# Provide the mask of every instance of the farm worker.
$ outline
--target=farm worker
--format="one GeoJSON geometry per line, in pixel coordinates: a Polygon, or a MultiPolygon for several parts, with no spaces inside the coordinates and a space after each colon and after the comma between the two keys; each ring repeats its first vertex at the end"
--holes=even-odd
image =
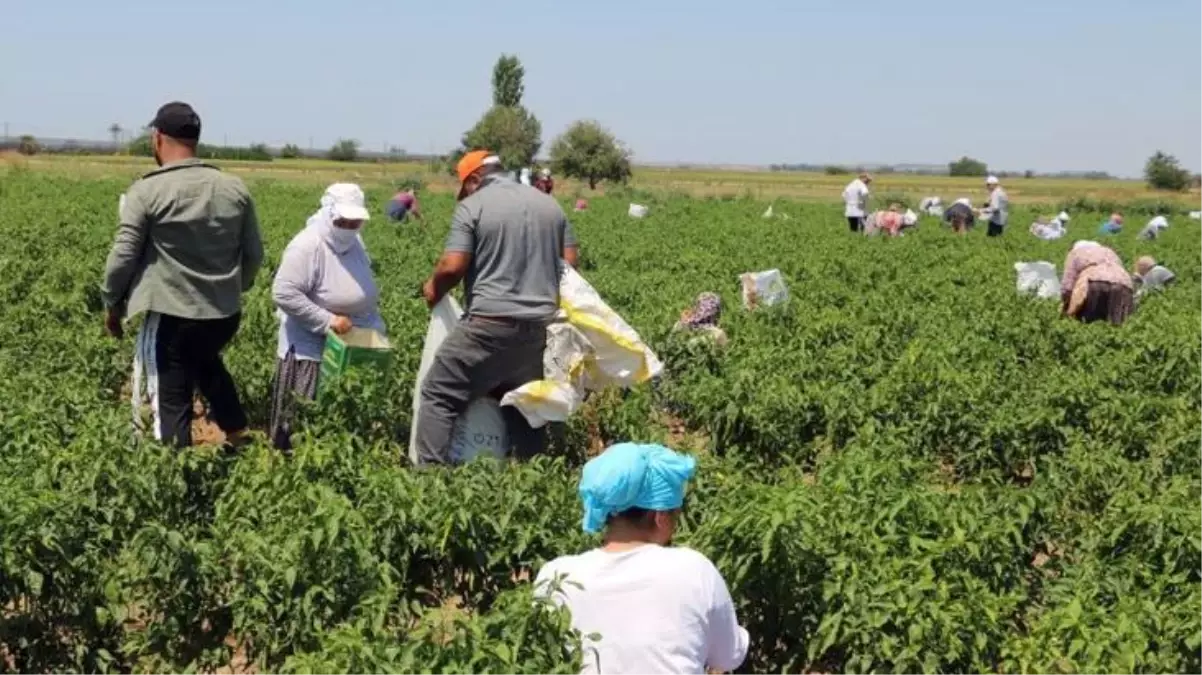
{"type": "MultiPolygon", "coordinates": [[[[562,208],[551,196],[527,189],[503,174],[499,159],[487,150],[468,152],[456,165],[461,187],[444,251],[422,293],[431,309],[462,279],[465,287],[465,314],[438,349],[419,393],[419,419],[415,434],[415,448],[419,464],[449,463],[451,432],[456,419],[475,398],[499,391],[506,391],[543,377],[543,355],[547,328],[559,310],[559,285],[561,260],[575,266],[578,252],[577,240],[562,208]]],[[[531,429],[519,412],[508,406],[503,409],[515,449],[523,456],[541,451],[543,431],[531,429]]]]}
{"type": "Polygon", "coordinates": [[[1092,241],[1077,241],[1066,257],[1061,285],[1062,315],[1069,316],[1084,322],[1106,320],[1115,325],[1122,324],[1134,309],[1134,286],[1132,278],[1123,267],[1118,255],[1111,249],[1092,241]]]}
{"type": "Polygon", "coordinates": [[[1098,232],[1099,235],[1111,235],[1121,233],[1123,222],[1123,215],[1119,212],[1113,212],[1107,221],[1103,222],[1099,227],[1098,232]]]}
{"type": "Polygon", "coordinates": [[[1169,225],[1167,219],[1162,214],[1151,219],[1140,232],[1136,237],[1141,240],[1151,240],[1156,239],[1163,230],[1167,229],[1169,225]]]}
{"type": "Polygon", "coordinates": [[[214,421],[223,432],[230,447],[243,443],[247,421],[234,382],[222,361],[221,352],[238,331],[241,315],[241,295],[251,288],[262,261],[263,251],[254,204],[242,181],[195,157],[202,121],[190,105],[178,101],[161,106],[151,124],[150,139],[157,168],[136,181],[124,195],[119,229],[108,257],[101,292],[107,311],[105,325],[111,336],[122,337],[122,318],[146,313],[135,346],[133,389],[136,425],[141,430],[142,378],[145,374],[154,437],[181,448],[192,445],[193,397],[197,388],[207,401],[214,421]]]}
{"type": "Polygon", "coordinates": [[[1133,280],[1137,288],[1136,295],[1141,296],[1150,291],[1161,290],[1176,279],[1175,274],[1167,268],[1158,264],[1152,256],[1141,256],[1136,262],[1133,280]]]}
{"type": "Polygon", "coordinates": [[[864,232],[868,195],[869,197],[869,186],[872,182],[872,178],[867,172],[861,172],[856,179],[852,180],[844,189],[842,195],[845,205],[845,215],[851,232],[864,232]]]}
{"type": "Polygon", "coordinates": [[[1043,217],[1037,219],[1028,230],[1035,236],[1043,240],[1049,241],[1059,239],[1067,232],[1059,216],[1050,220],[1050,221],[1043,217]]]}
{"type": "Polygon", "coordinates": [[[1002,187],[997,177],[991,175],[986,178],[986,187],[990,194],[988,206],[989,217],[988,221],[987,236],[992,237],[1001,236],[1007,223],[1009,206],[1008,196],[1002,187]]]}
{"type": "Polygon", "coordinates": [[[534,185],[535,188],[549,195],[553,192],[554,184],[551,175],[551,171],[547,168],[542,168],[539,173],[539,177],[535,180],[534,185]]]}
{"type": "Polygon", "coordinates": [[[409,189],[398,191],[390,201],[388,206],[387,213],[390,220],[400,222],[405,220],[408,215],[412,214],[414,218],[421,220],[422,217],[414,189],[409,187],[409,189]]]}
{"type": "Polygon", "coordinates": [[[966,233],[967,229],[974,224],[975,218],[971,202],[968,198],[960,198],[945,210],[943,217],[944,221],[950,224],[953,231],[962,235],[966,233]]]}
{"type": "Polygon", "coordinates": [[[680,320],[673,326],[673,331],[695,331],[705,333],[711,337],[719,344],[725,344],[727,340],[726,334],[719,328],[717,324],[721,314],[721,299],[716,293],[710,292],[700,293],[690,308],[681,313],[680,320]]]}
{"type": "Polygon", "coordinates": [[[577,212],[581,212],[587,210],[588,204],[587,200],[583,198],[578,198],[575,204],[574,211],[577,212]]]}
{"type": "Polygon", "coordinates": [[[883,230],[891,236],[898,236],[903,228],[909,225],[913,225],[913,222],[906,223],[911,218],[896,210],[896,205],[889,210],[872,212],[864,221],[864,234],[873,235],[883,230]]]}
{"type": "Polygon", "coordinates": [[[385,328],[378,306],[379,292],[359,233],[364,223],[370,219],[362,190],[356,184],[338,183],[329,186],[322,196],[318,210],[309,217],[306,227],[296,234],[285,249],[273,283],[272,296],[281,320],[278,334],[277,365],[274,379],[270,434],[274,446],[280,450],[291,450],[291,430],[295,398],[313,399],[316,395],[318,376],[327,331],[345,335],[353,327],[369,328],[383,333],[385,328]]]}
{"type": "Polygon", "coordinates": [[[572,626],[583,635],[601,634],[599,642],[583,637],[582,652],[585,673],[699,673],[733,670],[743,663],[749,647],[749,634],[739,623],[728,587],[720,572],[708,558],[691,548],[670,546],[682,506],[686,484],[696,471],[695,459],[655,444],[620,443],[612,446],[585,464],[578,490],[584,508],[583,531],[603,534],[601,547],[580,554],[560,556],[542,567],[535,581],[535,592],[570,610],[572,626]]]}
{"type": "Polygon", "coordinates": [[[523,167],[520,172],[520,182],[524,185],[531,185],[531,169],[528,167],[523,167]]]}

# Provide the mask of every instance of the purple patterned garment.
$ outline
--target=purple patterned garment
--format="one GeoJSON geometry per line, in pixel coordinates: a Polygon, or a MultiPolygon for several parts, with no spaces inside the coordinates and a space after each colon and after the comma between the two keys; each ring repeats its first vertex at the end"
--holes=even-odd
{"type": "Polygon", "coordinates": [[[716,293],[707,292],[699,295],[691,309],[687,310],[681,320],[682,324],[693,328],[716,324],[721,312],[721,299],[716,293]]]}

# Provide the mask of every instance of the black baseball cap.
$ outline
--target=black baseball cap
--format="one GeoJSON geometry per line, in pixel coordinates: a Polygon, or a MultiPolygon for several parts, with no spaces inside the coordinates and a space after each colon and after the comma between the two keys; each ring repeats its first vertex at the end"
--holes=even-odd
{"type": "Polygon", "coordinates": [[[189,104],[177,101],[172,101],[159,108],[154,119],[149,125],[165,135],[175,139],[195,141],[199,140],[201,129],[201,122],[199,116],[189,104]]]}

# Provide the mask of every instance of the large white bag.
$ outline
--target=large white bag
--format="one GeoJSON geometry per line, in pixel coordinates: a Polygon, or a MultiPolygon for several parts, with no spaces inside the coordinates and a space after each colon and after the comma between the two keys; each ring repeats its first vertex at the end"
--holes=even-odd
{"type": "Polygon", "coordinates": [[[765,271],[744,273],[739,278],[742,288],[742,296],[744,308],[751,309],[763,306],[772,306],[786,302],[789,297],[788,291],[780,271],[775,269],[765,271]]]}
{"type": "Polygon", "coordinates": [[[1035,262],[1017,262],[1013,265],[1017,274],[1016,288],[1019,293],[1026,295],[1033,294],[1042,299],[1049,299],[1058,298],[1060,294],[1060,284],[1055,267],[1052,263],[1043,261],[1035,262]]]}
{"type": "Polygon", "coordinates": [[[643,218],[648,214],[649,210],[647,206],[631,203],[628,209],[628,215],[633,218],[643,218]]]}
{"type": "MultiPolygon", "coordinates": [[[[451,454],[454,461],[463,462],[483,454],[504,458],[508,448],[507,432],[497,401],[488,396],[474,401],[456,421],[452,434],[451,454]]],[[[416,437],[419,420],[420,396],[421,386],[432,364],[437,350],[460,319],[463,312],[455,299],[447,294],[432,310],[414,387],[411,430],[409,452],[411,461],[417,464],[416,437]]]]}
{"type": "Polygon", "coordinates": [[[491,397],[486,396],[473,401],[457,420],[452,430],[451,456],[454,463],[464,463],[482,456],[504,459],[508,451],[508,439],[506,426],[498,402],[491,397]]]}
{"type": "Polygon", "coordinates": [[[664,366],[632,327],[602,300],[594,288],[569,265],[564,264],[560,281],[560,310],[556,322],[548,327],[543,379],[527,383],[503,396],[500,405],[514,405],[532,426],[538,428],[550,421],[564,421],[582,404],[585,391],[598,391],[610,386],[628,387],[648,381],[662,372],[664,366]]]}

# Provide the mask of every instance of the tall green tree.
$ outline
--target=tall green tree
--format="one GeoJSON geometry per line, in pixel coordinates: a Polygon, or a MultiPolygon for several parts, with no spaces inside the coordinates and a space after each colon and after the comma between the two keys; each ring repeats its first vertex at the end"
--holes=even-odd
{"type": "Polygon", "coordinates": [[[350,139],[339,139],[330,149],[327,153],[327,157],[332,160],[347,162],[353,162],[358,159],[360,143],[356,140],[350,139]]]}
{"type": "Polygon", "coordinates": [[[524,68],[516,56],[503,54],[494,65],[492,80],[494,106],[516,107],[521,105],[522,98],[524,94],[524,68]]]}
{"type": "Polygon", "coordinates": [[[1154,189],[1160,190],[1183,191],[1189,186],[1191,178],[1190,172],[1181,167],[1177,157],[1158,151],[1149,158],[1145,166],[1145,178],[1149,186],[1154,189]]]}
{"type": "Polygon", "coordinates": [[[985,176],[988,172],[988,167],[984,162],[965,156],[949,164],[949,175],[954,176],[985,176]]]}
{"type": "Polygon", "coordinates": [[[588,182],[590,189],[595,189],[598,183],[602,181],[625,183],[632,175],[630,151],[607,130],[596,121],[582,120],[574,123],[551,144],[550,157],[552,169],[558,174],[588,182]]]}
{"type": "Polygon", "coordinates": [[[462,147],[453,158],[456,162],[465,152],[476,149],[487,149],[496,154],[504,167],[514,169],[531,164],[541,147],[541,122],[523,107],[495,106],[488,110],[476,125],[462,136],[462,147]]]}
{"type": "Polygon", "coordinates": [[[455,163],[462,155],[471,150],[486,149],[498,155],[504,167],[512,169],[530,165],[541,147],[541,122],[520,103],[524,92],[524,69],[517,57],[512,55],[502,55],[495,64],[492,77],[493,95],[493,105],[472,128],[465,132],[461,140],[461,147],[450,155],[450,167],[453,173],[455,163]]]}

